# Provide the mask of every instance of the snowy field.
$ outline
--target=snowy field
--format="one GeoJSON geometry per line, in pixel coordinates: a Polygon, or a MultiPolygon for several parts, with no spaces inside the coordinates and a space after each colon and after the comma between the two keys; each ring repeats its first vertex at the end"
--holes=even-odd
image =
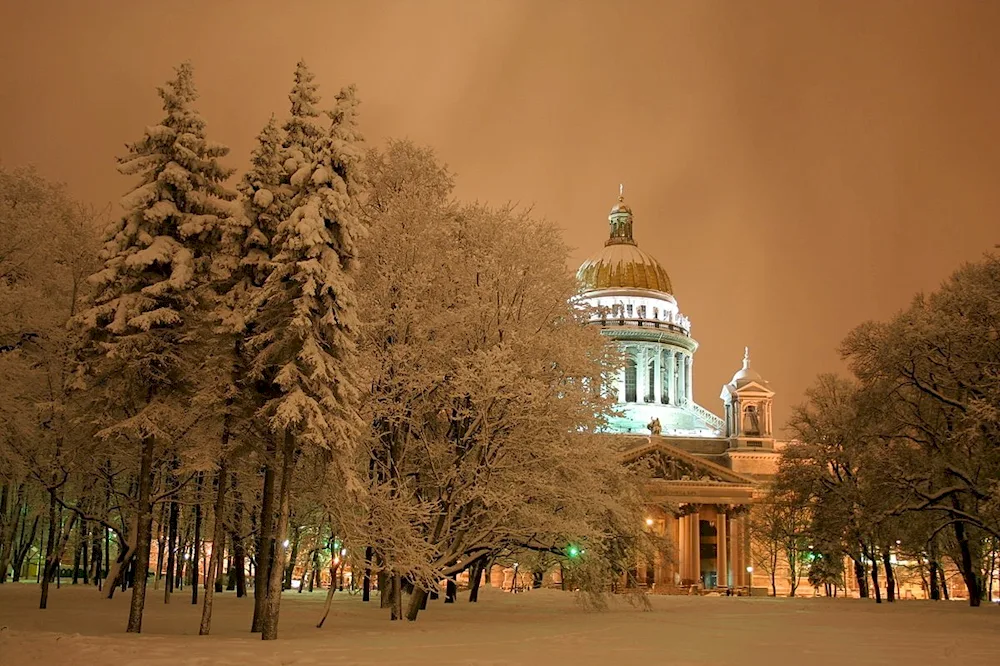
{"type": "Polygon", "coordinates": [[[237,600],[231,593],[217,596],[212,637],[197,637],[200,608],[192,606],[186,590],[174,596],[170,605],[162,604],[162,592],[150,590],[142,636],[124,635],[129,594],[104,601],[93,588],[67,586],[54,591],[48,611],[37,611],[38,588],[33,585],[0,585],[0,664],[240,664],[520,664],[621,666],[625,664],[852,664],[1000,664],[1000,608],[971,609],[959,602],[905,602],[882,606],[856,600],[805,599],[653,597],[654,611],[644,612],[625,605],[603,612],[588,612],[577,605],[570,594],[542,589],[517,596],[487,589],[479,604],[433,602],[416,623],[390,623],[376,605],[363,605],[359,597],[338,593],[331,616],[321,631],[314,626],[321,612],[323,594],[290,594],[283,598],[279,641],[266,643],[246,633],[252,611],[250,599],[237,600]]]}

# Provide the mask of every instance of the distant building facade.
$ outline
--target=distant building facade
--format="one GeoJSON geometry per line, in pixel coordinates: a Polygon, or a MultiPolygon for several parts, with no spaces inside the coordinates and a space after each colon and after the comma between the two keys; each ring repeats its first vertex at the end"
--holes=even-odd
{"type": "Polygon", "coordinates": [[[745,350],[742,366],[721,389],[722,417],[693,400],[694,358],[699,345],[692,335],[691,321],[681,311],[668,273],[655,258],[640,249],[633,236],[634,214],[621,195],[609,214],[609,237],[602,249],[582,264],[576,274],[585,289],[580,299],[594,308],[592,323],[620,346],[628,358],[616,381],[618,417],[610,421],[608,430],[628,441],[621,458],[625,465],[645,460],[655,472],[649,488],[652,501],[646,516],[647,528],[673,542],[673,555],[659,554],[654,561],[639,564],[638,580],[656,591],[725,588],[747,589],[766,586],[764,576],[754,577],[748,523],[749,506],[762,492],[762,483],[776,472],[781,443],[775,441],[772,408],[774,393],[760,374],[751,368],[749,350],[745,350]]]}

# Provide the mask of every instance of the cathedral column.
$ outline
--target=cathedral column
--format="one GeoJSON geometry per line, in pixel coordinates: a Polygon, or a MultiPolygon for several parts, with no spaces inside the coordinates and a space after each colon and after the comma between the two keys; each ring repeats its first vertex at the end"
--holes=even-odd
{"type": "Polygon", "coordinates": [[[671,405],[676,404],[675,377],[675,352],[672,350],[667,350],[665,353],[667,376],[667,380],[666,382],[668,394],[668,400],[671,405]]]}
{"type": "Polygon", "coordinates": [[[700,514],[696,511],[690,515],[691,521],[690,525],[691,535],[691,540],[689,545],[692,564],[691,576],[693,584],[698,585],[701,581],[700,535],[700,514]]]}
{"type": "Polygon", "coordinates": [[[692,378],[692,366],[693,358],[690,354],[685,357],[685,394],[688,401],[693,401],[692,378]]]}
{"type": "Polygon", "coordinates": [[[662,351],[658,348],[654,347],[654,355],[653,359],[654,363],[654,402],[659,405],[662,401],[662,351]]]}
{"type": "Polygon", "coordinates": [[[658,374],[656,370],[657,366],[657,350],[655,345],[651,344],[648,348],[647,353],[647,359],[646,384],[651,403],[657,402],[657,397],[658,393],[656,381],[658,374]]]}
{"type": "Polygon", "coordinates": [[[681,403],[683,396],[683,376],[681,371],[683,355],[679,351],[675,356],[674,370],[675,376],[675,396],[677,400],[677,404],[681,403]]]}
{"type": "Polygon", "coordinates": [[[636,380],[636,401],[641,404],[645,402],[648,388],[648,370],[647,366],[648,350],[645,344],[640,344],[637,353],[636,380]]]}
{"type": "Polygon", "coordinates": [[[732,549],[732,562],[734,585],[738,587],[743,587],[748,585],[748,576],[745,552],[745,523],[744,516],[740,515],[731,523],[732,533],[731,539],[732,549]]]}
{"type": "MultiPolygon", "coordinates": [[[[669,536],[669,540],[674,549],[675,556],[679,552],[678,543],[679,543],[678,524],[678,518],[668,512],[665,521],[665,534],[669,536]]],[[[664,564],[664,576],[662,579],[664,583],[670,586],[675,586],[675,573],[679,568],[679,557],[673,558],[673,561],[665,556],[661,556],[664,564]]]]}
{"type": "Polygon", "coordinates": [[[621,403],[625,403],[626,399],[626,375],[628,371],[627,366],[619,372],[617,387],[618,391],[617,402],[621,403]]]}
{"type": "Polygon", "coordinates": [[[679,361],[680,389],[680,396],[685,403],[686,404],[688,397],[688,378],[686,370],[687,366],[687,354],[681,354],[679,361]]]}
{"type": "Polygon", "coordinates": [[[679,517],[677,521],[677,554],[679,573],[683,585],[690,577],[690,554],[689,550],[690,532],[689,520],[690,514],[679,517]]]}
{"type": "Polygon", "coordinates": [[[720,506],[716,519],[717,539],[717,587],[728,587],[728,566],[726,542],[727,534],[727,516],[720,506]]]}

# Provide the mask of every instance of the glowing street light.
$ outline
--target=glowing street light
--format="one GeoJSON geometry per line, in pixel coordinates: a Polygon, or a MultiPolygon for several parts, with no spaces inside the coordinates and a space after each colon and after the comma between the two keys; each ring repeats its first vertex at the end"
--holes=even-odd
{"type": "Polygon", "coordinates": [[[646,518],[645,523],[646,521],[646,525],[651,527],[652,526],[654,522],[653,518],[646,518]]]}
{"type": "Polygon", "coordinates": [[[288,541],[290,540],[286,539],[282,542],[283,547],[287,548],[288,547],[290,542],[288,541]]]}

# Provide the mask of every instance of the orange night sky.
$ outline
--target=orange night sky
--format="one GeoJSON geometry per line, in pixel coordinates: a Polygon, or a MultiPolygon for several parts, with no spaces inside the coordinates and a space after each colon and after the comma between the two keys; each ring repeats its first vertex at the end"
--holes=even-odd
{"type": "Polygon", "coordinates": [[[664,264],[701,347],[696,357],[695,392],[697,401],[718,413],[720,388],[739,367],[744,344],[776,392],[776,422],[782,423],[817,373],[841,368],[836,347],[848,330],[865,319],[885,317],[905,305],[915,291],[934,289],[955,267],[1000,244],[1000,149],[1000,3],[970,0],[712,1],[511,0],[323,2],[153,1],[6,2],[0,12],[0,156],[7,167],[34,162],[45,176],[67,182],[75,197],[98,204],[116,200],[131,184],[116,172],[114,157],[160,116],[155,90],[184,58],[193,62],[211,137],[231,145],[230,165],[244,169],[254,136],[273,111],[284,115],[295,61],[305,57],[328,99],[347,82],[359,85],[365,134],[372,143],[399,136],[432,145],[457,174],[460,197],[494,202],[519,201],[565,231],[577,263],[600,248],[607,234],[606,217],[622,181],[635,215],[635,239],[664,264]]]}

